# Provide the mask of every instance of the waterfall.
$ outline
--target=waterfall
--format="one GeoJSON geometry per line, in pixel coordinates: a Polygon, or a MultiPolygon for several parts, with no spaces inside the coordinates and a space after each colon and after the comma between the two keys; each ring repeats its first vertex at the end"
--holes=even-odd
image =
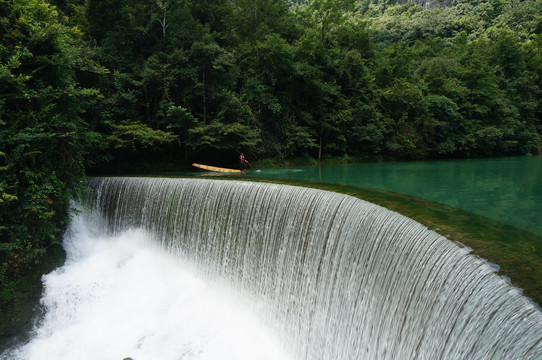
{"type": "Polygon", "coordinates": [[[150,234],[154,242],[172,256],[189,264],[193,269],[207,278],[229,284],[250,299],[260,317],[278,334],[285,347],[299,359],[542,359],[542,314],[536,306],[499,276],[482,260],[470,255],[469,251],[406,217],[365,201],[350,196],[309,188],[239,181],[161,178],[94,178],[89,181],[93,192],[89,209],[96,217],[96,228],[111,235],[132,229],[142,229],[150,234]]]}

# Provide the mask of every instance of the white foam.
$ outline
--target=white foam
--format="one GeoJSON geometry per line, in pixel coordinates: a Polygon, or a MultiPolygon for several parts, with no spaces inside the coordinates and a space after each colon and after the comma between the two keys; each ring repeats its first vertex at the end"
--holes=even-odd
{"type": "Polygon", "coordinates": [[[233,291],[210,285],[150,245],[144,232],[140,230],[129,230],[116,237],[95,237],[89,232],[83,219],[78,217],[64,240],[68,258],[65,266],[44,277],[45,293],[42,302],[47,308],[46,316],[30,342],[17,350],[1,355],[2,359],[76,359],[80,360],[119,359],[130,357],[136,360],[147,359],[288,359],[268,329],[247,309],[242,298],[236,298],[233,291]]]}

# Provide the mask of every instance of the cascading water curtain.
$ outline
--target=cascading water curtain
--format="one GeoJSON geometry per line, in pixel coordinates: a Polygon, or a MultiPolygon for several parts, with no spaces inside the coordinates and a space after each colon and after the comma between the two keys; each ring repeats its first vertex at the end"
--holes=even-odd
{"type": "Polygon", "coordinates": [[[469,254],[467,250],[404,216],[359,199],[340,194],[307,188],[271,184],[215,180],[155,178],[94,178],[89,182],[94,192],[91,206],[103,223],[99,226],[112,233],[139,226],[153,234],[156,241],[171,254],[191,263],[195,269],[209,278],[227,282],[253,299],[254,307],[281,336],[285,346],[302,359],[542,359],[542,314],[536,306],[500,277],[483,261],[469,254]]]}

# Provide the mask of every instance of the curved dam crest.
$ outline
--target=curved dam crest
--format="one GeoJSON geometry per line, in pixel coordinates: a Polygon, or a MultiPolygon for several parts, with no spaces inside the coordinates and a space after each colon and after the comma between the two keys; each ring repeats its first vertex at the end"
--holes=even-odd
{"type": "Polygon", "coordinates": [[[494,272],[493,268],[454,243],[410,219],[381,207],[350,196],[308,188],[272,184],[217,180],[154,178],[92,178],[90,184],[94,191],[89,207],[95,217],[96,229],[112,235],[133,228],[144,228],[161,247],[174,256],[190,262],[197,271],[210,279],[219,279],[250,295],[259,314],[280,337],[285,347],[300,359],[542,359],[542,314],[536,306],[494,272]]]}

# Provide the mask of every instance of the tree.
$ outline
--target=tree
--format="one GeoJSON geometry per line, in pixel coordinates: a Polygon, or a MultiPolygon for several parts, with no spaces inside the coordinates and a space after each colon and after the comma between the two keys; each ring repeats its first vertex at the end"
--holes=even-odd
{"type": "Polygon", "coordinates": [[[259,133],[249,128],[249,126],[238,123],[227,124],[217,121],[212,121],[209,125],[202,124],[190,130],[190,134],[193,138],[191,144],[196,147],[206,150],[236,150],[240,148],[247,149],[250,151],[260,143],[259,133]]]}
{"type": "Polygon", "coordinates": [[[191,60],[197,65],[198,76],[195,80],[194,89],[196,94],[200,97],[199,106],[192,109],[193,113],[202,118],[204,123],[208,124],[210,118],[215,114],[220,105],[215,101],[222,90],[235,84],[237,73],[237,68],[234,62],[234,57],[226,50],[218,45],[212,38],[209,33],[202,41],[193,42],[190,54],[191,60]]]}
{"type": "Polygon", "coordinates": [[[340,25],[343,21],[349,17],[350,13],[354,10],[356,2],[355,0],[312,0],[307,6],[298,8],[297,11],[308,20],[309,23],[317,29],[321,44],[325,46],[326,39],[331,29],[340,25]]]}
{"type": "Polygon", "coordinates": [[[0,182],[0,217],[2,221],[0,228],[0,276],[1,280],[0,303],[5,320],[15,324],[21,320],[16,292],[15,279],[42,261],[47,249],[59,243],[59,238],[68,220],[69,199],[83,188],[84,171],[88,154],[98,142],[99,135],[88,130],[84,117],[87,101],[96,97],[98,91],[80,87],[76,77],[81,71],[100,73],[104,71],[82,55],[86,52],[80,31],[63,23],[63,19],[53,7],[39,0],[17,0],[0,3],[0,99],[0,157],[2,178],[0,182]]]}
{"type": "Polygon", "coordinates": [[[285,0],[236,0],[233,4],[233,14],[232,20],[235,33],[239,35],[240,41],[251,43],[263,39],[267,36],[273,34],[283,34],[288,32],[291,26],[288,22],[288,9],[285,0]]]}

